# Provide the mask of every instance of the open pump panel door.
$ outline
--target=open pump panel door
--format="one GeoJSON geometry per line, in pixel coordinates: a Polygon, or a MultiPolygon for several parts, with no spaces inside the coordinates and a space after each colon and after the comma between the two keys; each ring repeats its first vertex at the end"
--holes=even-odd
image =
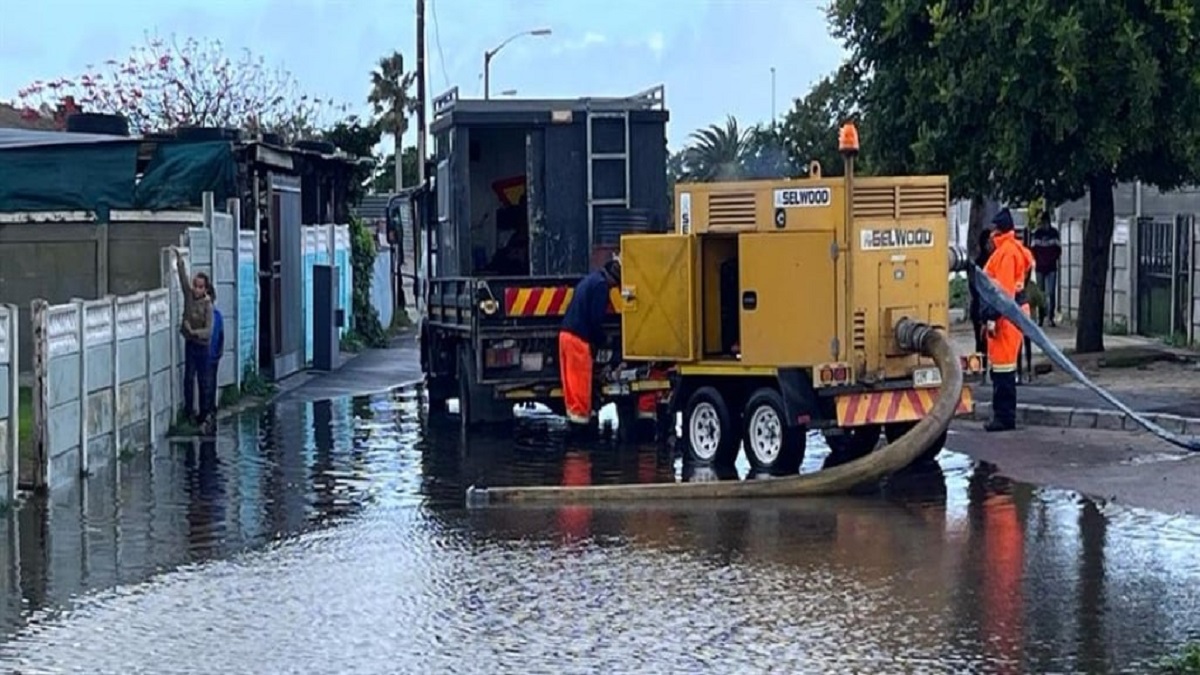
{"type": "Polygon", "coordinates": [[[622,272],[621,296],[622,304],[622,333],[623,351],[628,359],[685,362],[693,360],[696,354],[695,314],[697,301],[693,279],[697,253],[696,238],[671,234],[623,237],[621,244],[622,272]]]}

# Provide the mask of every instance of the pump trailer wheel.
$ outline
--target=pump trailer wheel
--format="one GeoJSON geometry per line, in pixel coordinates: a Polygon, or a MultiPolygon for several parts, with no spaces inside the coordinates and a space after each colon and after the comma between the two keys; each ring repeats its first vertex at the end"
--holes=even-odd
{"type": "Polygon", "coordinates": [[[724,398],[716,388],[705,386],[696,390],[688,400],[683,429],[687,455],[690,460],[702,464],[732,464],[736,458],[739,440],[733,416],[724,398]]]}
{"type": "Polygon", "coordinates": [[[754,392],[748,400],[744,410],[743,442],[748,460],[754,469],[771,473],[784,473],[797,471],[802,462],[805,451],[806,436],[803,428],[788,424],[785,405],[781,394],[773,388],[763,387],[754,392]]]}

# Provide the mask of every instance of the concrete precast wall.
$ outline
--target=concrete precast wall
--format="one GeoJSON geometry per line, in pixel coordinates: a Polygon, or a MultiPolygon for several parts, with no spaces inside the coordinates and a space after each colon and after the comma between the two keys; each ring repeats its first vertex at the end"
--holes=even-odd
{"type": "MultiPolygon", "coordinates": [[[[1131,300],[1132,276],[1135,272],[1130,259],[1133,225],[1128,220],[1118,217],[1118,225],[1123,225],[1128,236],[1111,244],[1104,304],[1104,322],[1112,332],[1128,333],[1133,325],[1132,318],[1133,304],[1131,300]]],[[[1058,279],[1058,308],[1066,320],[1074,322],[1078,318],[1080,290],[1083,270],[1083,238],[1086,221],[1073,218],[1059,224],[1060,241],[1062,249],[1058,279]]]]}
{"type": "Polygon", "coordinates": [[[164,438],[171,421],[172,397],[171,367],[173,362],[170,291],[162,290],[90,301],[79,300],[57,305],[35,300],[32,309],[34,332],[34,376],[33,399],[35,466],[29,467],[30,478],[37,487],[59,488],[125,452],[151,445],[164,438]]]}
{"type": "Polygon", "coordinates": [[[18,378],[18,309],[12,305],[0,305],[0,503],[9,503],[15,498],[18,485],[20,400],[18,378]]]}
{"type": "Polygon", "coordinates": [[[33,356],[29,309],[31,301],[39,299],[52,303],[64,303],[78,297],[87,300],[154,290],[161,285],[156,257],[161,248],[177,242],[185,228],[202,223],[202,214],[197,211],[133,211],[113,210],[107,222],[101,222],[94,213],[83,211],[52,211],[0,213],[0,302],[18,305],[22,330],[20,335],[19,368],[22,373],[31,373],[33,356]]]}

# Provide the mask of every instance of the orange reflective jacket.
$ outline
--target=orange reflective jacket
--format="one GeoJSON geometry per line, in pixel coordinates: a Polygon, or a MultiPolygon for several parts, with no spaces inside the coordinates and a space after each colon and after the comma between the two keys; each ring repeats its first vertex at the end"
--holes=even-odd
{"type": "MultiPolygon", "coordinates": [[[[1027,304],[1023,301],[1025,282],[1034,264],[1033,254],[1016,239],[1014,231],[993,234],[994,250],[983,270],[1007,296],[1017,301],[1025,312],[1029,312],[1027,304]]],[[[1023,336],[1017,326],[1006,319],[1001,318],[996,321],[996,329],[988,338],[988,355],[992,370],[996,372],[1011,372],[1016,370],[1023,336]]]]}

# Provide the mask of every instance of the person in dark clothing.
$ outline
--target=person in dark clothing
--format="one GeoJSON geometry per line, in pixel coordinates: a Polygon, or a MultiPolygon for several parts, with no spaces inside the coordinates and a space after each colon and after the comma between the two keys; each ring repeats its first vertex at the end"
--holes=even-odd
{"type": "Polygon", "coordinates": [[[213,307],[213,321],[210,339],[210,349],[205,376],[205,389],[206,399],[201,407],[207,412],[202,425],[203,433],[210,434],[215,433],[216,422],[218,379],[219,364],[224,350],[224,339],[223,318],[216,306],[215,287],[210,285],[210,297],[213,307]]]}
{"type": "Polygon", "coordinates": [[[1039,325],[1043,325],[1048,315],[1051,327],[1056,326],[1058,268],[1061,255],[1060,232],[1052,225],[1049,213],[1043,211],[1039,226],[1031,235],[1030,248],[1034,256],[1037,279],[1044,300],[1039,310],[1039,325]]]}
{"type": "MultiPolygon", "coordinates": [[[[972,323],[975,342],[975,352],[985,354],[987,349],[986,322],[984,318],[980,300],[976,291],[974,281],[975,270],[971,268],[968,272],[968,288],[970,296],[969,309],[969,317],[972,323]]],[[[992,229],[985,227],[980,233],[978,241],[978,253],[974,261],[976,266],[981,270],[985,268],[992,251],[992,229]]]]}
{"type": "Polygon", "coordinates": [[[606,263],[603,268],[588,275],[576,287],[567,309],[559,335],[560,376],[568,422],[579,425],[589,425],[593,411],[592,390],[594,356],[605,340],[604,322],[609,304],[610,290],[620,284],[620,263],[614,259],[606,263]]]}

